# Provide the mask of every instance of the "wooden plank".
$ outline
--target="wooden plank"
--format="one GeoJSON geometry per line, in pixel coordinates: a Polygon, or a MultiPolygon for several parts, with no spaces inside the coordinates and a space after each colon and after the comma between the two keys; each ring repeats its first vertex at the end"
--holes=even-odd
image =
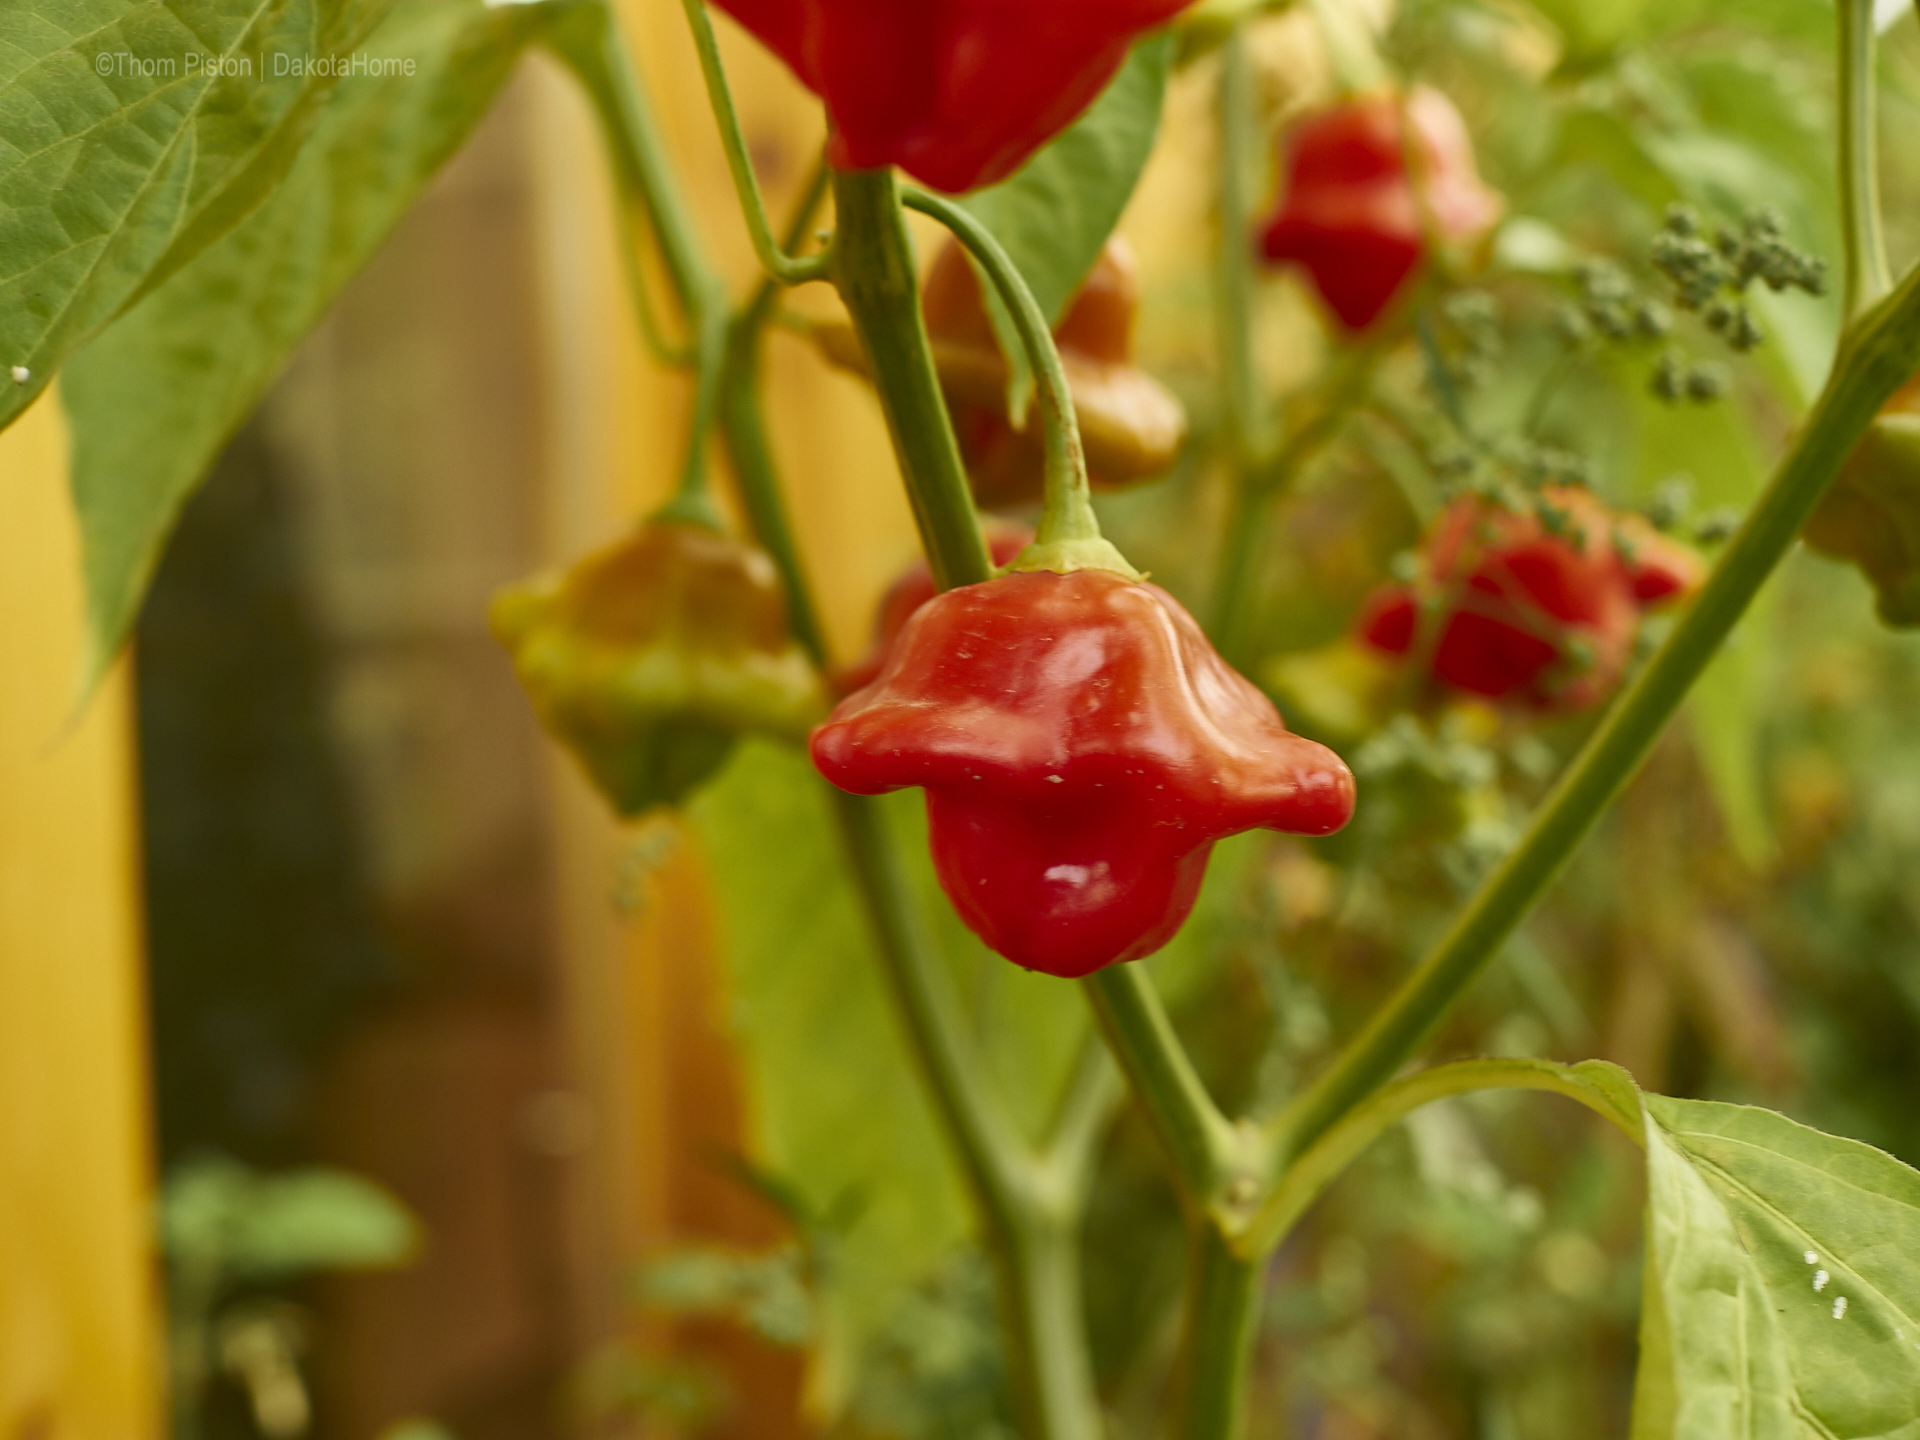
{"type": "Polygon", "coordinates": [[[71,719],[81,634],[77,543],[65,485],[65,436],[53,392],[0,438],[0,774],[0,1436],[8,1440],[133,1440],[158,1433],[157,1306],[149,1241],[150,1190],[143,997],[139,953],[129,690],[125,668],[118,669],[76,725],[71,719]]]}

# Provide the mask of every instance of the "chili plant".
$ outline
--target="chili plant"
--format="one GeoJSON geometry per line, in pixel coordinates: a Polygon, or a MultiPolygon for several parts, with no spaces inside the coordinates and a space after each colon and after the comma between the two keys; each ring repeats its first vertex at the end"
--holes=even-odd
{"type": "MultiPolygon", "coordinates": [[[[1907,1435],[1920,1427],[1920,1176],[1886,1153],[1755,1108],[1656,1094],[1605,1061],[1427,1057],[1500,957],[1547,989],[1525,924],[1645,762],[1800,534],[1865,568],[1889,623],[1910,623],[1915,516],[1911,383],[1920,366],[1920,272],[1889,267],[1876,159],[1876,6],[1866,0],[1717,17],[1708,6],[1407,4],[1386,32],[1334,1],[1034,0],[1020,8],[982,0],[716,0],[823,102],[830,137],[818,176],[783,224],[768,215],[704,0],[683,4],[763,282],[735,298],[710,263],[615,12],[600,0],[288,0],[268,6],[92,0],[14,7],[0,82],[0,332],[7,422],[64,367],[97,674],[119,647],[175,514],[286,357],[536,45],[558,56],[594,107],[618,195],[640,329],[694,393],[676,496],[610,549],[502,597],[494,620],[544,718],[623,814],[678,807],[717,873],[736,986],[754,1007],[854,1018],[876,973],[897,1029],[846,1026],[871,1052],[748,1045],[779,1139],[761,1156],[801,1240],[781,1261],[780,1339],[813,1348],[815,1418],[856,1432],[933,1433],[933,1422],[1056,1440],[1138,1432],[1217,1440],[1247,1434],[1250,1392],[1277,1393],[1263,1333],[1310,1354],[1317,1322],[1262,1312],[1314,1202],[1389,1131],[1450,1097],[1543,1090],[1585,1106],[1644,1152],[1646,1202],[1634,1435],[1907,1435]],[[887,600],[874,652],[855,670],[830,651],[802,555],[762,415],[762,340],[789,319],[874,390],[926,557],[887,600]],[[1132,358],[1138,280],[1115,231],[1153,150],[1169,84],[1209,93],[1211,359],[1167,388],[1132,358]],[[1828,164],[1794,197],[1741,192],[1707,113],[1667,81],[1720,40],[1772,43],[1830,30],[1828,164]],[[1314,475],[1345,465],[1391,476],[1404,546],[1348,596],[1344,632],[1278,643],[1271,570],[1314,475]],[[1738,449],[1771,423],[1781,458],[1743,512],[1695,514],[1679,477],[1630,504],[1606,405],[1628,397],[1738,449]],[[1257,1061],[1169,1012],[1230,978],[1233,945],[1262,947],[1271,1038],[1257,1061]],[[1498,118],[1448,97],[1476,65],[1560,138],[1483,168],[1475,141],[1498,118]],[[1280,387],[1261,353],[1276,293],[1318,321],[1326,358],[1306,382],[1280,387]],[[910,1362],[900,1315],[944,1308],[981,1326],[947,1369],[910,1362]],[[905,1120],[891,1143],[850,1154],[806,1106],[837,1098],[905,1120]],[[1177,1222],[1182,1253],[1163,1286],[1115,1269],[1114,1232],[1161,1237],[1177,1222]],[[1268,42],[1289,24],[1329,63],[1332,89],[1295,95],[1268,42]],[[1333,988],[1306,961],[1364,933],[1386,959],[1333,988]],[[951,236],[925,307],[909,211],[951,236]],[[847,319],[798,321],[782,292],[830,286],[847,319]],[[746,527],[732,536],[710,492],[716,439],[746,527]],[[296,43],[326,63],[256,74],[255,58],[296,43]],[[982,507],[1016,510],[1034,527],[983,532],[982,507]],[[1153,1137],[1157,1177],[1128,1159],[1134,1126],[1153,1137]],[[1244,902],[1294,889],[1293,922],[1244,902]],[[668,283],[671,316],[649,300],[650,254],[668,283]],[[1766,348],[1781,323],[1803,335],[1784,360],[1766,348]],[[1094,504],[1093,477],[1138,488],[1094,504]]],[[[1504,1129],[1547,1123],[1534,1109],[1499,1108],[1504,1129]]],[[[716,1294],[760,1295],[726,1267],[716,1294]]]]}

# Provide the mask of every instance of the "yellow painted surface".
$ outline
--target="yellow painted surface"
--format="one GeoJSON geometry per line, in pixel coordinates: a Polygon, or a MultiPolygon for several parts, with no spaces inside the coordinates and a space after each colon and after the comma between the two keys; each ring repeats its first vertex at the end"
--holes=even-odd
{"type": "Polygon", "coordinates": [[[77,548],[64,480],[64,438],[56,404],[48,399],[0,437],[0,797],[0,1440],[140,1440],[157,1432],[158,1384],[152,1261],[147,1242],[149,1191],[134,854],[129,689],[123,666],[75,729],[67,728],[81,634],[77,548]]]}

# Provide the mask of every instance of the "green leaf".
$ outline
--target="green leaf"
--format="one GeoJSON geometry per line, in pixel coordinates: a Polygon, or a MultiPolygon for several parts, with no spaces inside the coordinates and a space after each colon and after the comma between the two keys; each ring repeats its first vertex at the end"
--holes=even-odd
{"type": "Polygon", "coordinates": [[[0,388],[0,429],[21,413],[72,351],[142,293],[242,219],[287,170],[337,82],[334,62],[351,54],[385,13],[392,0],[25,0],[0,10],[0,369],[24,368],[26,380],[0,388]]]}
{"type": "Polygon", "coordinates": [[[1260,1216],[1257,1239],[1275,1243],[1346,1165],[1390,1127],[1426,1103],[1471,1092],[1510,1088],[1552,1091],[1580,1101],[1640,1140],[1648,1165],[1644,1290],[1633,1440],[1913,1440],[1920,1435],[1920,1173],[1866,1144],[1830,1136],[1763,1109],[1642,1094],[1624,1069],[1593,1060],[1573,1067],[1519,1059],[1465,1061],[1421,1071],[1389,1084],[1361,1103],[1301,1157],[1260,1216]]]}
{"type": "Polygon", "coordinates": [[[267,203],[146,297],[73,360],[61,386],[74,434],[72,486],[82,529],[90,641],[86,680],[96,680],[125,638],[179,511],[300,342],[485,112],[525,45],[547,21],[552,6],[483,7],[477,0],[407,0],[367,43],[366,55],[396,64],[392,73],[341,80],[303,153],[267,203]]]}
{"type": "Polygon", "coordinates": [[[1823,1134],[1765,1110],[1648,1095],[1644,1099],[1648,1175],[1648,1267],[1641,1378],[1636,1395],[1634,1440],[1718,1440],[1722,1437],[1857,1437],[1862,1440],[1909,1440],[1920,1435],[1920,1174],[1873,1147],[1823,1134]]]}
{"type": "Polygon", "coordinates": [[[175,1263],[222,1275],[257,1276],[289,1275],[327,1269],[381,1267],[405,1262],[419,1246],[419,1228],[408,1211],[382,1188],[358,1176],[321,1166],[267,1175],[222,1155],[186,1163],[170,1174],[160,1201],[160,1232],[166,1255],[175,1263]]]}
{"type": "MultiPolygon", "coordinates": [[[[992,231],[1009,253],[1050,324],[1059,322],[1076,290],[1088,276],[1130,199],[1157,139],[1164,96],[1175,52],[1173,36],[1164,32],[1141,42],[1099,100],[1072,126],[1035,155],[1018,173],[998,186],[973,193],[960,202],[992,231]]],[[[1010,412],[1023,416],[1033,385],[1032,373],[1010,316],[983,273],[980,278],[988,309],[1010,369],[1010,412]]]]}
{"type": "Polygon", "coordinates": [[[926,1273],[968,1230],[968,1215],[958,1176],[896,1022],[863,910],[850,880],[826,792],[803,753],[764,742],[746,741],[718,782],[697,797],[689,814],[716,885],[734,1028],[745,1044],[744,1069],[757,1158],[792,1184],[816,1214],[844,1217],[822,1293],[822,1330],[814,1388],[833,1409],[849,1394],[852,1365],[902,1289],[926,1273]]]}

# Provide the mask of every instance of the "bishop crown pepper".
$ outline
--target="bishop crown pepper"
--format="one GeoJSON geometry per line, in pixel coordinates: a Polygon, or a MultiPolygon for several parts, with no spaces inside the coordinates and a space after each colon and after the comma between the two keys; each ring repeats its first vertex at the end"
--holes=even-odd
{"type": "Polygon", "coordinates": [[[1193,906],[1214,841],[1255,827],[1320,836],[1341,828],[1354,808],[1354,782],[1344,763],[1327,748],[1288,732],[1271,701],[1223,662],[1182,606],[1158,587],[1101,569],[1019,571],[948,591],[911,614],[873,683],[845,699],[811,739],[814,763],[830,782],[861,795],[919,786],[926,791],[935,865],[945,891],[968,926],[998,953],[1027,968],[1070,978],[1150,954],[1173,936],[1193,906]]]}
{"type": "Polygon", "coordinates": [[[1551,531],[1535,511],[1516,512],[1479,497],[1461,497],[1444,512],[1423,552],[1423,573],[1415,584],[1383,586],[1363,608],[1357,627],[1363,641],[1391,655],[1421,654],[1434,677],[1455,689],[1496,701],[1567,710],[1589,707],[1610,692],[1626,667],[1642,611],[1690,592],[1698,586],[1702,566],[1695,552],[1663,536],[1639,515],[1612,513],[1586,489],[1553,486],[1542,497],[1562,518],[1551,531]]]}
{"type": "Polygon", "coordinates": [[[1850,561],[1862,571],[1876,590],[1876,609],[1883,623],[1896,628],[1920,627],[1920,376],[1916,376],[1893,397],[1850,455],[1806,526],[1803,535],[1810,547],[1833,558],[1850,561]]]}
{"type": "MultiPolygon", "coordinates": [[[[923,557],[908,568],[884,593],[876,613],[872,646],[865,658],[834,677],[842,694],[850,694],[876,680],[894,643],[913,614],[936,597],[937,589],[930,565],[923,557]]],[[[989,518],[983,526],[991,561],[996,570],[1009,565],[1036,537],[1031,527],[1003,519],[989,518]]]]}
{"type": "Polygon", "coordinates": [[[776,53],[825,104],[832,124],[829,159],[837,169],[870,169],[896,165],[936,189],[957,193],[1004,180],[1089,106],[1118,71],[1135,37],[1169,19],[1192,0],[812,0],[714,0],[719,6],[776,53]]]}
{"type": "Polygon", "coordinates": [[[546,727],[572,751],[598,789],[621,815],[637,815],[657,804],[676,804],[720,768],[743,732],[801,739],[826,709],[824,687],[808,658],[789,638],[778,577],[768,556],[702,526],[656,518],[573,567],[508,588],[496,597],[489,617],[546,727]]]}
{"type": "MultiPolygon", "coordinates": [[[[1166,387],[1133,363],[1133,336],[1141,286],[1132,246],[1118,235],[1108,240],[1053,333],[1077,415],[1092,487],[1108,490],[1163,473],[1173,464],[1187,429],[1184,408],[1166,387]]],[[[1030,504],[1041,498],[1044,462],[1037,406],[1031,410],[1025,428],[1015,429],[1006,413],[1007,368],[984,304],[978,277],[962,248],[950,241],[937,255],[923,291],[923,312],[975,499],[988,508],[1030,504]]]]}
{"type": "Polygon", "coordinates": [[[1438,91],[1421,85],[1403,94],[1386,90],[1363,95],[1307,117],[1291,130],[1285,141],[1285,177],[1278,207],[1261,237],[1264,254],[1272,261],[1297,264],[1306,271],[1324,302],[1347,330],[1357,332],[1369,328],[1401,292],[1426,255],[1429,238],[1470,245],[1489,233],[1504,211],[1504,200],[1479,179],[1467,126],[1450,100],[1438,91]],[[1402,117],[1413,135],[1409,146],[1402,117]]]}

